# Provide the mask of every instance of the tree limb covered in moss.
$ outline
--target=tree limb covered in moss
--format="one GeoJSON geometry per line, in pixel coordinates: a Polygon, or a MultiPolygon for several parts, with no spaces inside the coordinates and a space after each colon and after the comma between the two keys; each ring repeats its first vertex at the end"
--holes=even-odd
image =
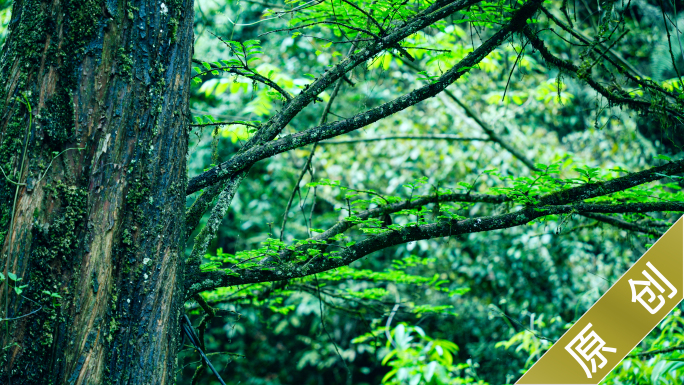
{"type": "MultiPolygon", "coordinates": [[[[538,206],[553,205],[563,205],[597,197],[628,189],[632,187],[659,179],[666,175],[672,175],[684,172],[684,159],[681,160],[627,175],[604,182],[590,183],[563,190],[540,197],[534,197],[539,199],[538,206]]],[[[391,204],[371,209],[355,214],[358,219],[363,220],[407,209],[415,209],[430,203],[441,202],[502,203],[512,201],[505,195],[469,194],[443,194],[445,195],[421,197],[413,201],[391,204]]],[[[315,241],[324,241],[353,227],[355,223],[343,219],[324,232],[319,234],[312,238],[315,241]]],[[[288,260],[293,251],[287,250],[280,253],[278,257],[282,260],[288,260]]],[[[302,251],[309,247],[301,247],[296,251],[302,251]]],[[[628,229],[637,231],[635,226],[628,229]]],[[[613,221],[613,225],[618,225],[617,221],[613,221]]],[[[638,206],[642,208],[647,206],[638,206]]]]}
{"type": "MultiPolygon", "coordinates": [[[[597,81],[591,77],[589,73],[585,73],[581,68],[570,62],[562,59],[552,54],[548,49],[545,44],[532,30],[529,26],[525,26],[522,31],[524,35],[528,38],[533,47],[538,51],[546,62],[560,69],[573,74],[579,79],[584,81],[591,87],[611,103],[618,105],[625,105],[637,111],[659,112],[655,108],[651,102],[623,96],[614,92],[603,86],[597,81]]],[[[671,106],[664,105],[658,107],[683,120],[684,116],[680,110],[671,106]]]]}
{"type": "MultiPolygon", "coordinates": [[[[535,206],[529,206],[514,213],[462,220],[449,220],[421,226],[409,226],[399,230],[390,230],[386,233],[370,237],[358,243],[366,245],[359,251],[368,251],[362,255],[354,253],[347,257],[348,263],[337,264],[338,258],[332,260],[330,269],[345,265],[371,252],[402,243],[423,239],[499,229],[518,226],[547,215],[575,213],[618,213],[660,211],[684,211],[684,202],[655,202],[651,203],[601,204],[582,203],[571,205],[567,204],[606,195],[620,191],[667,176],[684,172],[684,159],[683,159],[603,182],[589,183],[539,197],[535,206]],[[382,238],[390,233],[397,235],[389,240],[382,238]],[[378,243],[367,243],[370,239],[377,239],[378,243]],[[445,226],[448,226],[449,232],[445,233],[445,226]],[[408,229],[423,229],[417,232],[408,229]],[[455,226],[458,231],[452,232],[455,226]]],[[[271,271],[255,268],[239,272],[241,280],[222,271],[203,273],[196,271],[190,273],[188,279],[190,293],[197,293],[192,287],[201,288],[201,291],[236,284],[286,279],[295,277],[284,277],[276,278],[271,271]],[[219,281],[215,281],[215,274],[226,276],[219,281]],[[265,274],[264,278],[254,278],[265,274]],[[213,278],[205,278],[208,274],[213,278]]],[[[449,195],[422,197],[413,201],[384,206],[358,213],[364,219],[383,214],[395,210],[394,212],[409,208],[412,202],[417,207],[434,202],[440,199],[483,201],[494,203],[502,203],[510,199],[504,196],[457,194],[449,195]]],[[[323,241],[350,228],[353,224],[342,220],[325,232],[318,235],[313,239],[323,241]]],[[[288,262],[278,266],[279,270],[297,268],[297,276],[306,276],[307,272],[300,272],[301,266],[288,262]]],[[[317,257],[303,264],[310,270],[317,257]]],[[[321,244],[301,247],[297,251],[309,248],[321,248],[321,244]]],[[[287,262],[287,256],[293,251],[287,250],[283,256],[287,262]]],[[[350,253],[347,247],[342,253],[350,253]]]]}
{"type": "Polygon", "coordinates": [[[660,179],[665,176],[676,175],[684,172],[684,159],[667,163],[666,164],[637,172],[603,182],[590,183],[566,189],[540,198],[539,205],[557,205],[570,203],[593,198],[624,190],[639,185],[660,179]]]}
{"type": "Polygon", "coordinates": [[[264,124],[263,128],[248,141],[243,148],[246,150],[274,139],[297,114],[313,101],[322,92],[353,69],[379,53],[398,44],[403,39],[457,12],[481,1],[482,0],[442,0],[434,3],[424,11],[420,13],[402,25],[396,28],[380,39],[375,40],[359,51],[350,55],[339,63],[328,70],[304,89],[278,113],[273,116],[264,124]]]}
{"type": "MultiPolygon", "coordinates": [[[[510,22],[503,27],[476,49],[433,82],[377,107],[356,115],[351,118],[312,128],[265,143],[279,133],[283,120],[289,122],[294,111],[298,112],[304,105],[297,105],[299,96],[306,94],[316,87],[319,81],[315,82],[284,108],[282,112],[268,122],[245,146],[246,150],[239,153],[229,160],[191,179],[186,190],[187,195],[231,176],[244,168],[258,161],[289,150],[359,129],[438,94],[477,64],[514,32],[519,31],[526,25],[526,21],[536,12],[541,3],[540,0],[531,0],[525,4],[515,13],[510,22]],[[273,127],[279,127],[276,133],[273,127]],[[289,106],[297,104],[296,108],[289,106]]],[[[346,60],[334,68],[339,67],[338,71],[343,71],[346,60]]],[[[316,94],[324,90],[316,88],[316,94]]],[[[334,78],[339,79],[342,73],[334,78]]],[[[394,36],[396,32],[388,36],[394,36]]]]}
{"type": "MultiPolygon", "coordinates": [[[[218,195],[218,199],[206,224],[195,238],[193,249],[187,263],[189,265],[195,265],[199,266],[201,259],[206,251],[209,244],[215,235],[221,222],[230,206],[238,187],[246,175],[248,170],[244,170],[231,178],[222,190],[218,195]]],[[[188,226],[187,221],[185,226],[188,226]]]]}
{"type": "Polygon", "coordinates": [[[422,225],[406,226],[397,230],[388,230],[384,233],[368,237],[334,254],[329,258],[317,255],[304,262],[279,263],[277,266],[266,268],[262,266],[235,271],[229,273],[220,270],[202,273],[196,272],[188,277],[187,296],[219,287],[258,282],[277,281],[307,276],[347,265],[374,252],[389,247],[414,241],[510,228],[524,225],[544,216],[561,214],[604,213],[619,213],[661,211],[684,211],[684,202],[657,202],[653,203],[631,203],[611,205],[582,203],[573,205],[541,206],[527,207],[512,213],[460,220],[451,220],[422,225]]]}
{"type": "MultiPolygon", "coordinates": [[[[493,203],[497,204],[511,201],[511,199],[505,195],[471,194],[459,193],[435,195],[422,197],[409,201],[398,203],[390,204],[370,209],[354,214],[355,217],[361,220],[380,216],[386,214],[395,213],[404,210],[419,208],[428,204],[433,203],[461,202],[474,203],[493,203]]],[[[346,220],[341,220],[324,232],[311,238],[315,240],[324,240],[344,232],[354,226],[356,223],[346,220]]]]}
{"type": "MultiPolygon", "coordinates": [[[[285,209],[281,223],[280,240],[282,241],[284,234],[290,209],[295,196],[299,190],[299,186],[305,174],[310,168],[312,160],[315,154],[316,148],[318,143],[316,142],[313,146],[310,153],[301,170],[295,186],[292,191],[285,209]]],[[[327,117],[330,111],[333,102],[337,96],[343,82],[343,78],[338,80],[329,100],[319,120],[319,125],[323,124],[327,121],[327,117]]]]}

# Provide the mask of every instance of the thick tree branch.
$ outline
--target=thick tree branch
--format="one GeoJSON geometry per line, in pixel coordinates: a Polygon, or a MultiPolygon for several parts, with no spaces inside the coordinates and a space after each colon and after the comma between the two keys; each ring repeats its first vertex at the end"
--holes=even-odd
{"type": "Polygon", "coordinates": [[[618,191],[622,191],[632,187],[660,179],[664,176],[675,175],[684,172],[684,159],[679,160],[638,172],[628,174],[628,175],[603,182],[591,183],[586,184],[563,190],[540,198],[539,205],[559,205],[588,199],[613,193],[618,191]]]}
{"type": "Polygon", "coordinates": [[[356,53],[349,56],[343,61],[329,69],[285,106],[281,112],[273,116],[255,136],[245,145],[246,149],[262,144],[275,138],[282,130],[299,112],[313,101],[316,97],[340,78],[360,64],[365,62],[377,54],[397,44],[407,37],[458,11],[481,1],[479,0],[437,1],[425,11],[417,15],[405,24],[397,28],[381,39],[377,39],[356,53]]]}
{"type": "Polygon", "coordinates": [[[201,259],[206,251],[228,209],[237,190],[237,189],[247,173],[248,169],[232,177],[218,195],[218,199],[216,204],[212,211],[211,215],[206,224],[195,238],[193,249],[190,256],[187,261],[188,266],[194,265],[198,267],[201,263],[201,259]]]}
{"type": "MultiPolygon", "coordinates": [[[[389,102],[348,119],[313,128],[287,136],[278,140],[252,147],[236,155],[229,160],[193,178],[189,181],[186,193],[190,194],[230,176],[242,169],[258,161],[289,150],[356,130],[436,95],[441,92],[467,72],[504,41],[512,32],[521,30],[526,24],[527,19],[535,13],[540,4],[540,0],[532,0],[521,7],[508,24],[441,76],[433,83],[426,85],[389,102]]],[[[263,133],[273,129],[273,123],[268,127],[262,128],[252,139],[263,133]]],[[[303,92],[308,92],[313,86],[303,92]]]]}
{"type": "MultiPolygon", "coordinates": [[[[538,198],[538,205],[526,207],[516,213],[457,221],[453,220],[415,227],[426,229],[424,234],[436,234],[443,230],[429,230],[448,223],[450,232],[455,224],[460,226],[458,231],[446,235],[455,235],[470,232],[477,232],[517,226],[544,215],[575,213],[615,213],[661,211],[684,211],[684,202],[631,203],[615,205],[581,203],[573,205],[566,204],[609,194],[620,191],[667,176],[684,172],[684,159],[603,182],[589,183],[564,190],[538,198]],[[489,220],[487,228],[479,227],[480,220],[489,220]],[[478,220],[478,225],[473,226],[474,220],[478,220]],[[521,218],[528,220],[520,222],[521,218]]],[[[365,219],[389,212],[394,212],[435,202],[439,199],[485,201],[493,203],[502,203],[509,200],[509,197],[484,195],[472,196],[466,193],[440,196],[422,197],[412,202],[383,206],[357,214],[360,218],[365,219]]],[[[325,240],[350,228],[354,224],[341,221],[325,232],[316,236],[313,240],[325,240]]],[[[201,273],[195,271],[189,273],[188,281],[197,285],[205,281],[206,274],[228,275],[224,272],[201,273]]],[[[263,272],[257,268],[248,271],[248,276],[261,275],[266,274],[265,281],[284,278],[273,279],[272,272],[263,272]]],[[[200,290],[233,284],[227,276],[226,281],[213,287],[210,279],[199,287],[207,287],[200,290]]],[[[289,266],[300,267],[288,262],[278,266],[281,270],[289,266]]],[[[380,239],[388,233],[365,239],[380,239]]],[[[392,230],[391,233],[404,232],[407,228],[400,230],[392,230]]],[[[370,252],[394,245],[388,244],[370,252]]],[[[409,238],[400,243],[416,240],[409,238]]],[[[307,269],[313,261],[306,262],[307,269]]],[[[334,264],[331,268],[342,266],[329,262],[334,264]]],[[[240,282],[262,282],[257,280],[240,282]]],[[[322,245],[313,245],[315,249],[322,245]]],[[[435,235],[430,238],[445,235],[435,235]]],[[[282,256],[287,260],[287,255],[282,256]]]]}
{"type": "Polygon", "coordinates": [[[186,237],[190,237],[199,224],[202,217],[209,208],[212,202],[216,197],[225,187],[229,180],[223,180],[221,183],[210,186],[206,189],[196,198],[191,207],[186,210],[186,237]]]}
{"type": "MultiPolygon", "coordinates": [[[[656,112],[651,102],[623,96],[604,87],[597,81],[591,77],[589,73],[583,72],[581,68],[568,61],[559,58],[552,54],[546,47],[544,43],[532,30],[528,25],[523,30],[524,35],[528,38],[533,47],[537,49],[546,62],[560,69],[573,74],[585,82],[610,102],[617,105],[625,105],[637,111],[641,111],[656,112]]],[[[684,115],[677,109],[666,105],[659,107],[680,119],[684,119],[684,115]]]]}
{"type": "Polygon", "coordinates": [[[264,269],[259,267],[237,271],[231,274],[219,270],[205,273],[197,273],[188,289],[187,295],[190,296],[202,291],[209,290],[219,287],[258,282],[278,281],[306,276],[347,265],[378,250],[405,243],[421,240],[502,229],[520,226],[542,217],[550,215],[593,212],[598,213],[616,213],[662,211],[684,211],[684,202],[659,202],[655,203],[633,203],[612,205],[592,204],[583,203],[574,205],[544,206],[528,207],[512,213],[461,220],[452,220],[417,226],[407,226],[398,230],[389,230],[384,233],[368,237],[337,253],[331,258],[316,256],[307,261],[299,263],[281,263],[273,269],[264,269]]]}
{"type": "MultiPolygon", "coordinates": [[[[397,44],[405,38],[456,12],[480,1],[481,0],[441,0],[435,2],[423,12],[418,14],[408,22],[400,26],[383,38],[375,41],[356,53],[350,55],[340,63],[327,70],[323,75],[303,90],[294,98],[286,104],[283,110],[271,117],[262,127],[240,150],[239,155],[256,146],[262,145],[274,139],[291,120],[303,109],[318,97],[318,95],[357,66],[386,49],[397,44]]],[[[215,183],[220,179],[225,179],[231,177],[223,172],[220,166],[209,170],[210,174],[204,173],[192,179],[196,182],[202,181],[209,182],[194,190],[195,182],[186,191],[197,191],[204,187],[215,183]],[[212,173],[221,174],[221,178],[212,178],[210,182],[204,177],[213,175],[212,173]]],[[[255,162],[242,164],[240,168],[247,167],[255,162]]],[[[319,141],[315,140],[308,143],[319,141]]]]}
{"type": "MultiPolygon", "coordinates": [[[[669,175],[684,172],[684,159],[679,161],[679,165],[668,168],[661,166],[604,182],[586,184],[539,197],[533,197],[539,199],[539,206],[548,205],[560,205],[572,203],[620,191],[661,178],[664,175],[669,175]]],[[[406,209],[415,209],[430,203],[441,202],[469,202],[502,203],[512,201],[505,195],[467,194],[444,194],[446,195],[422,197],[410,202],[405,202],[382,206],[355,214],[361,221],[386,214],[393,213],[406,209]]],[[[354,226],[353,222],[342,220],[324,232],[317,235],[311,239],[318,241],[323,241],[343,232],[354,226]]],[[[293,251],[288,250],[280,253],[279,260],[288,260],[293,251]]],[[[639,231],[645,227],[637,224],[625,229],[639,231]]],[[[607,222],[610,217],[593,218],[607,222]]],[[[611,224],[618,226],[618,221],[613,220],[611,224]]],[[[308,247],[304,247],[296,250],[301,251],[308,247]]]]}
{"type": "MultiPolygon", "coordinates": [[[[390,204],[362,211],[353,215],[361,220],[379,217],[385,214],[395,213],[403,210],[407,210],[419,208],[428,204],[435,203],[461,202],[468,203],[489,203],[498,204],[511,201],[512,200],[505,195],[471,194],[461,193],[434,195],[421,197],[405,202],[390,204]]],[[[346,220],[341,220],[324,232],[316,235],[311,239],[318,240],[325,240],[346,231],[355,225],[354,223],[346,220]]]]}

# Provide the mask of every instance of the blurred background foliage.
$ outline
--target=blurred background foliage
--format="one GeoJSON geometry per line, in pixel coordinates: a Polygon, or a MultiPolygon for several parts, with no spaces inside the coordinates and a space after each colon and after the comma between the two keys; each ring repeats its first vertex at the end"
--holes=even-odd
{"type": "MultiPolygon", "coordinates": [[[[228,384],[493,384],[512,383],[642,255],[655,237],[619,229],[582,216],[561,216],[510,229],[409,243],[386,249],[340,269],[297,280],[225,288],[202,294],[209,304],[231,312],[231,316],[214,318],[206,330],[206,351],[228,384]]],[[[300,240],[348,215],[350,192],[367,200],[433,194],[440,189],[483,193],[502,186],[502,177],[533,177],[531,169],[495,142],[472,117],[487,123],[497,136],[536,163],[558,164],[565,178],[581,176],[574,168],[589,167],[609,176],[612,169],[637,170],[662,163],[663,156],[680,156],[684,139],[682,125],[609,105],[587,86],[546,66],[536,52],[517,36],[486,57],[477,68],[448,89],[453,97],[442,94],[358,131],[318,145],[309,171],[298,181],[312,148],[297,149],[255,164],[241,187],[205,260],[229,260],[238,252],[268,247],[268,240],[300,240]],[[363,139],[398,136],[423,138],[367,141],[363,139]],[[292,195],[292,204],[284,230],[283,215],[292,195]],[[425,138],[431,135],[453,135],[462,139],[425,138]],[[497,169],[499,176],[484,171],[497,169]]],[[[363,12],[388,2],[377,1],[331,2],[303,1],[195,0],[195,59],[204,63],[237,58],[224,41],[254,42],[249,66],[294,95],[350,50],[344,41],[353,30],[317,23],[306,29],[286,30],[336,11],[362,23],[363,12]]],[[[367,63],[344,83],[330,113],[330,120],[347,117],[394,98],[442,73],[491,34],[487,12],[473,8],[409,37],[404,45],[415,62],[398,52],[385,52],[367,63]]],[[[283,106],[281,97],[251,79],[203,69],[199,62],[190,108],[196,125],[192,130],[188,174],[195,175],[235,153],[258,125],[283,106]],[[241,121],[247,124],[201,126],[212,121],[241,121]]],[[[680,87],[668,48],[661,8],[672,21],[674,63],[684,69],[679,31],[684,27],[684,3],[633,0],[615,3],[624,17],[622,30],[630,30],[612,50],[645,77],[672,89],[680,87]]],[[[684,345],[684,320],[679,306],[603,382],[609,384],[676,384],[684,375],[684,355],[676,347],[684,345]],[[672,351],[658,355],[647,352],[668,348],[672,351]]],[[[598,34],[598,4],[579,0],[567,6],[576,31],[590,37],[598,34]]],[[[209,371],[193,379],[199,356],[189,347],[179,357],[178,383],[219,384],[209,371]]],[[[485,215],[493,211],[485,204],[435,205],[418,216],[485,215]]],[[[329,89],[320,102],[299,114],[286,130],[290,133],[316,125],[330,93],[329,89]]],[[[545,29],[546,45],[566,59],[577,57],[585,48],[566,44],[557,30],[545,29]]],[[[663,229],[677,219],[679,213],[660,213],[647,218],[663,223],[663,229]]],[[[9,0],[0,2],[0,22],[10,23],[9,0]]],[[[200,318],[197,302],[189,302],[186,307],[194,322],[200,318]]],[[[561,19],[560,2],[546,1],[546,5],[561,19]]],[[[681,182],[668,185],[669,193],[681,193],[681,182]]],[[[383,227],[406,218],[383,218],[383,227]]],[[[547,19],[538,14],[540,28],[548,27],[547,19]]],[[[626,216],[638,223],[647,216],[626,216]]],[[[410,6],[400,6],[398,12],[412,12],[410,6]]]]}

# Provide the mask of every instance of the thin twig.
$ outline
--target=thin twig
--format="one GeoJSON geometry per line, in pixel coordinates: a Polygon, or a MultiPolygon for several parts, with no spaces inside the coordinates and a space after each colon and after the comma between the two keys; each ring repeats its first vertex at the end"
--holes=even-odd
{"type": "Polygon", "coordinates": [[[240,125],[256,128],[258,129],[261,126],[241,121],[222,121],[224,122],[219,122],[200,124],[191,124],[188,126],[193,127],[202,127],[219,126],[240,125]]]}
{"type": "Polygon", "coordinates": [[[291,31],[300,29],[312,26],[321,24],[328,25],[337,25],[349,29],[372,36],[375,40],[380,40],[379,36],[367,30],[360,28],[352,26],[346,24],[333,21],[322,21],[318,22],[309,23],[294,27],[278,29],[265,32],[258,35],[259,37],[278,32],[291,31]]]}
{"type": "Polygon", "coordinates": [[[372,142],[390,140],[435,140],[458,141],[492,141],[492,139],[488,138],[463,137],[455,135],[450,135],[446,134],[444,135],[403,135],[385,136],[368,138],[333,140],[322,141],[318,143],[322,145],[345,144],[352,144],[364,142],[372,142]]]}
{"type": "Polygon", "coordinates": [[[528,41],[523,44],[523,45],[519,54],[518,54],[509,74],[502,97],[502,102],[504,101],[507,90],[510,84],[510,81],[512,77],[514,71],[519,61],[524,54],[524,51],[529,41],[528,41]]]}
{"type": "Polygon", "coordinates": [[[663,21],[666,31],[667,40],[668,40],[669,51],[671,58],[673,67],[675,70],[683,90],[684,90],[684,81],[683,81],[679,70],[676,64],[671,41],[671,36],[668,25],[663,2],[664,1],[660,0],[661,12],[663,17],[663,21]]]}
{"type": "Polygon", "coordinates": [[[669,353],[671,352],[684,350],[684,345],[680,345],[678,346],[656,350],[653,350],[645,352],[628,355],[627,357],[632,358],[644,357],[648,358],[654,355],[658,354],[669,353]]]}
{"type": "MultiPolygon", "coordinates": [[[[373,22],[378,28],[382,36],[386,36],[386,31],[384,27],[369,13],[364,10],[352,2],[348,0],[341,0],[356,9],[367,17],[367,19],[373,22]]],[[[411,61],[415,61],[415,58],[411,55],[404,49],[407,47],[402,47],[398,44],[393,46],[393,48],[397,49],[401,54],[405,56],[411,61]]]]}
{"type": "MultiPolygon", "coordinates": [[[[532,161],[530,160],[519,151],[509,144],[509,142],[504,140],[467,105],[462,102],[449,90],[445,89],[444,94],[459,105],[459,106],[465,110],[467,116],[468,116],[476,122],[489,137],[490,139],[498,144],[533,171],[539,171],[532,161]]],[[[420,71],[420,68],[408,62],[404,61],[399,57],[395,55],[395,57],[404,62],[404,63],[415,71],[420,71]]]]}
{"type": "MultiPolygon", "coordinates": [[[[275,90],[283,96],[288,102],[292,100],[292,96],[285,90],[273,81],[264,76],[263,76],[252,70],[247,68],[236,66],[218,66],[212,63],[207,62],[212,68],[201,72],[193,76],[193,78],[203,76],[212,72],[213,71],[221,71],[245,77],[261,83],[275,90]]],[[[203,61],[196,59],[192,59],[192,62],[198,64],[203,65],[203,61]]]]}
{"type": "Polygon", "coordinates": [[[320,310],[321,324],[323,330],[327,335],[329,340],[333,345],[337,354],[340,359],[344,364],[347,370],[348,382],[351,382],[352,377],[352,373],[346,361],[342,356],[339,351],[338,347],[336,343],[326,328],[324,320],[323,303],[320,292],[320,287],[318,284],[317,274],[313,274],[316,281],[316,286],[318,290],[319,306],[320,310]]]}
{"type": "Polygon", "coordinates": [[[212,371],[216,376],[219,381],[222,385],[226,385],[218,372],[214,367],[207,357],[203,351],[200,346],[200,342],[192,327],[192,325],[187,315],[183,316],[185,323],[182,322],[181,327],[192,343],[197,351],[198,351],[207,365],[212,371]]]}
{"type": "Polygon", "coordinates": [[[653,228],[626,221],[620,218],[606,215],[602,214],[592,213],[581,213],[582,216],[596,220],[626,230],[639,232],[652,235],[659,237],[664,233],[653,228]]]}
{"type": "Polygon", "coordinates": [[[296,194],[299,190],[299,186],[306,172],[310,165],[312,159],[314,155],[316,149],[317,143],[314,143],[311,152],[307,158],[305,163],[300,172],[299,176],[297,180],[290,196],[284,212],[282,221],[281,226],[280,237],[280,241],[283,241],[284,234],[289,212],[293,201],[296,194]]]}
{"type": "MultiPolygon", "coordinates": [[[[286,206],[281,226],[280,241],[283,240],[285,229],[290,208],[295,195],[299,190],[299,185],[304,176],[309,168],[319,142],[315,142],[309,155],[301,171],[297,181],[286,206]]],[[[319,125],[325,124],[329,112],[333,102],[337,95],[344,79],[339,79],[336,84],[323,112],[319,121],[319,125]]]]}

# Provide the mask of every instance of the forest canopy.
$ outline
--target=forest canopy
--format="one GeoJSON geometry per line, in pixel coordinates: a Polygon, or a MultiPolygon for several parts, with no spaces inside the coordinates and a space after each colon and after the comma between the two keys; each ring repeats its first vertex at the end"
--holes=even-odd
{"type": "MultiPolygon", "coordinates": [[[[165,47],[188,45],[188,72],[170,77],[176,66],[153,62],[147,50],[124,45],[111,53],[111,77],[150,87],[126,95],[151,95],[138,109],[167,120],[122,119],[121,134],[93,136],[88,145],[76,130],[62,138],[51,132],[53,114],[41,88],[26,79],[27,91],[12,100],[3,92],[4,109],[27,115],[19,131],[5,123],[0,151],[3,203],[3,331],[4,356],[0,373],[16,383],[37,383],[43,374],[16,374],[35,341],[16,337],[35,324],[51,337],[37,352],[68,341],[55,330],[79,316],[66,311],[81,295],[69,283],[30,273],[67,255],[85,255],[77,270],[88,291],[114,293],[105,301],[103,347],[148,339],[125,312],[136,292],[148,294],[147,278],[173,270],[152,267],[159,259],[179,268],[174,302],[196,330],[196,345],[178,316],[177,360],[166,369],[178,384],[455,384],[513,384],[684,212],[684,35],[684,2],[646,0],[606,1],[351,0],[269,1],[244,0],[136,1],[137,8],[125,2],[90,1],[99,17],[135,27],[138,20],[171,17],[158,33],[165,47]],[[130,181],[121,197],[123,225],[114,227],[112,284],[89,267],[90,239],[51,244],[49,262],[23,262],[20,244],[15,215],[34,183],[63,204],[51,206],[67,212],[80,195],[57,181],[74,179],[91,205],[96,177],[78,179],[77,158],[98,168],[127,130],[133,155],[112,169],[130,181]],[[29,141],[43,139],[31,127],[44,127],[46,144],[42,168],[24,164],[29,141]],[[167,249],[145,240],[166,237],[175,222],[178,247],[173,258],[145,254],[167,249]],[[180,175],[165,195],[155,195],[152,174],[166,187],[164,162],[182,162],[167,175],[180,175]],[[179,211],[154,211],[155,218],[167,218],[171,225],[145,224],[156,203],[179,211]],[[142,165],[157,150],[165,160],[156,175],[142,165]],[[187,101],[169,101],[166,93],[187,96],[187,101]]],[[[681,304],[601,383],[610,384],[677,384],[684,375],[684,318],[681,304]]],[[[15,73],[8,52],[22,52],[10,36],[26,26],[13,11],[11,1],[2,2],[3,74],[15,73]]],[[[48,222],[75,234],[86,234],[93,217],[87,209],[74,221],[54,216],[25,223],[48,234],[48,222]]],[[[44,371],[80,381],[86,374],[76,354],[44,371]]],[[[104,354],[107,368],[128,367],[123,349],[104,354]]],[[[97,44],[83,44],[72,56],[86,65],[97,44]]],[[[75,107],[74,128],[87,118],[87,108],[75,107]]],[[[103,37],[119,29],[97,22],[103,37]]],[[[74,90],[66,104],[90,92],[74,90]]],[[[81,344],[86,352],[91,341],[84,331],[81,344]]],[[[76,31],[82,24],[71,22],[65,30],[76,31]]],[[[23,59],[41,68],[45,61],[23,59]]],[[[106,206],[97,206],[107,223],[106,206]]],[[[25,0],[20,5],[50,3],[25,0]]]]}

